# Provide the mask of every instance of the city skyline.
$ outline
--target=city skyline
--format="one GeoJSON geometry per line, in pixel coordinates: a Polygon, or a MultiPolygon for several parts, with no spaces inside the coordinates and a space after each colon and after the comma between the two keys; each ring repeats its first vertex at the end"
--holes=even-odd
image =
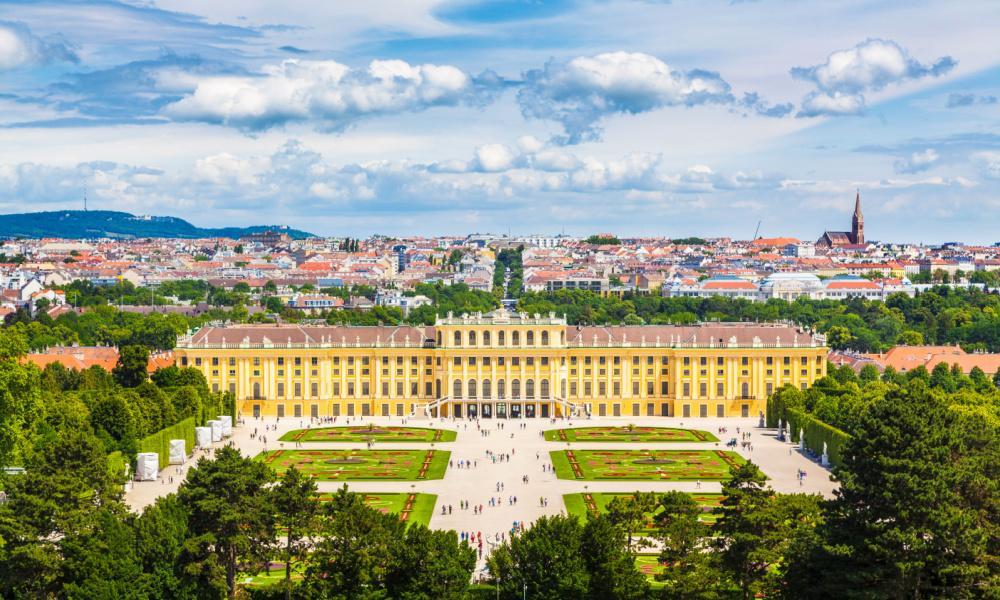
{"type": "Polygon", "coordinates": [[[362,6],[188,2],[123,3],[110,1],[0,4],[0,213],[82,208],[85,191],[90,208],[182,217],[201,227],[280,223],[322,235],[438,235],[477,231],[584,235],[607,230],[623,236],[751,238],[758,221],[761,235],[815,240],[827,229],[846,229],[860,188],[869,239],[906,242],[997,242],[992,214],[1000,203],[1000,66],[996,63],[1000,42],[990,33],[1000,12],[992,2],[968,2],[959,11],[942,3],[682,2],[369,2],[362,6]]]}

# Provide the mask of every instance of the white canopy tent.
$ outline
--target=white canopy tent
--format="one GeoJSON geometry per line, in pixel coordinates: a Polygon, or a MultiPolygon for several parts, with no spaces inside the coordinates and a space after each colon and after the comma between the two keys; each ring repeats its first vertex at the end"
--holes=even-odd
{"type": "Polygon", "coordinates": [[[138,453],[136,459],[136,479],[140,481],[154,481],[158,478],[159,460],[158,453],[138,453]]]}
{"type": "Polygon", "coordinates": [[[195,427],[195,446],[198,448],[206,448],[210,446],[212,442],[212,432],[211,427],[195,427]]]}
{"type": "Polygon", "coordinates": [[[173,439],[169,441],[169,464],[183,464],[186,459],[186,444],[184,439],[173,439]]]}
{"type": "Polygon", "coordinates": [[[227,438],[232,436],[233,422],[232,416],[224,415],[219,415],[218,420],[222,422],[223,430],[223,436],[227,438]]]}
{"type": "Polygon", "coordinates": [[[212,437],[212,441],[215,442],[221,441],[223,438],[223,423],[218,420],[211,420],[207,422],[207,425],[211,427],[212,437]]]}

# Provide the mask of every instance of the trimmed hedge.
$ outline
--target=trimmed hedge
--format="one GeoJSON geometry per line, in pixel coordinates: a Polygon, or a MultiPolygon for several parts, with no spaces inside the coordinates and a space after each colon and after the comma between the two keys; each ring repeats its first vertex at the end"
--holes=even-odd
{"type": "Polygon", "coordinates": [[[788,408],[785,412],[787,417],[791,437],[793,442],[798,442],[800,430],[804,432],[805,442],[805,447],[818,456],[822,455],[824,442],[826,443],[828,456],[831,464],[837,466],[841,465],[841,453],[843,445],[850,439],[850,435],[821,421],[812,415],[801,410],[788,408]]]}
{"type": "Polygon", "coordinates": [[[115,478],[123,478],[125,474],[124,470],[125,468],[125,459],[121,451],[116,451],[111,453],[107,456],[107,460],[109,472],[115,478]]]}
{"type": "Polygon", "coordinates": [[[189,417],[169,427],[163,429],[140,440],[138,446],[139,452],[158,452],[160,470],[169,464],[169,441],[173,439],[185,439],[185,451],[190,454],[195,444],[195,417],[189,417]]]}

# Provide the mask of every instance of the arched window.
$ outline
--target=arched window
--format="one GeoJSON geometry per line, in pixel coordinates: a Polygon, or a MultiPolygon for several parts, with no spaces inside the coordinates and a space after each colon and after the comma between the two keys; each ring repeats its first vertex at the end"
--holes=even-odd
{"type": "Polygon", "coordinates": [[[533,346],[535,341],[534,338],[534,332],[530,330],[526,333],[526,345],[531,346],[533,346]]]}
{"type": "Polygon", "coordinates": [[[469,379],[467,387],[468,393],[468,397],[473,399],[477,397],[477,383],[475,379],[469,379]]]}
{"type": "Polygon", "coordinates": [[[541,334],[541,345],[544,346],[548,346],[549,344],[549,332],[547,331],[542,331],[541,334]]]}
{"type": "Polygon", "coordinates": [[[497,382],[497,397],[500,399],[504,399],[506,390],[505,387],[505,380],[502,379],[497,382]]]}
{"type": "Polygon", "coordinates": [[[534,383],[533,379],[527,379],[526,382],[526,390],[525,397],[531,399],[535,398],[535,390],[534,383]]]}
{"type": "Polygon", "coordinates": [[[491,335],[490,331],[484,331],[482,335],[482,342],[484,346],[490,346],[491,342],[491,335]]]}
{"type": "Polygon", "coordinates": [[[457,346],[461,346],[462,344],[461,332],[455,330],[454,335],[454,345],[457,346]]]}
{"type": "Polygon", "coordinates": [[[541,398],[545,399],[549,399],[549,383],[548,379],[542,379],[540,382],[540,386],[541,398]]]}
{"type": "Polygon", "coordinates": [[[463,398],[462,391],[462,385],[461,380],[455,379],[453,386],[453,398],[458,399],[463,398]]]}
{"type": "Polygon", "coordinates": [[[468,337],[469,341],[469,346],[475,346],[476,344],[476,332],[474,331],[469,331],[468,337]]]}
{"type": "Polygon", "coordinates": [[[492,391],[491,382],[489,379],[484,379],[482,383],[482,392],[483,398],[491,398],[492,391]]]}
{"type": "Polygon", "coordinates": [[[520,381],[517,379],[513,379],[511,385],[511,397],[515,399],[520,399],[520,381]]]}
{"type": "Polygon", "coordinates": [[[565,398],[567,397],[567,383],[566,379],[562,379],[560,382],[560,397],[565,398]]]}
{"type": "Polygon", "coordinates": [[[749,398],[749,384],[745,382],[741,384],[741,394],[744,399],[749,398]]]}
{"type": "Polygon", "coordinates": [[[498,332],[498,345],[500,346],[504,346],[505,344],[505,332],[501,330],[501,331],[498,332]]]}
{"type": "Polygon", "coordinates": [[[520,339],[519,332],[515,330],[511,334],[511,345],[514,346],[519,346],[520,344],[520,339]]]}

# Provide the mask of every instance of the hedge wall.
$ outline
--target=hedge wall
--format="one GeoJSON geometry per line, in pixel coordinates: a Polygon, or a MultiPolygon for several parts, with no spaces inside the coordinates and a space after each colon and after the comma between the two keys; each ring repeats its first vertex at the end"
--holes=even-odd
{"type": "Polygon", "coordinates": [[[821,421],[812,415],[801,410],[788,408],[785,412],[787,416],[792,441],[798,442],[800,430],[804,431],[805,446],[818,456],[822,455],[824,442],[827,444],[827,450],[830,463],[837,466],[841,465],[841,453],[843,445],[851,438],[848,434],[821,421]]]}
{"type": "Polygon", "coordinates": [[[195,444],[195,417],[190,417],[142,439],[138,443],[139,452],[157,452],[161,469],[169,464],[169,441],[173,439],[185,439],[185,450],[189,455],[195,444]]]}
{"type": "Polygon", "coordinates": [[[121,451],[116,451],[111,453],[107,457],[108,469],[112,476],[116,478],[124,478],[125,459],[121,451]]]}

